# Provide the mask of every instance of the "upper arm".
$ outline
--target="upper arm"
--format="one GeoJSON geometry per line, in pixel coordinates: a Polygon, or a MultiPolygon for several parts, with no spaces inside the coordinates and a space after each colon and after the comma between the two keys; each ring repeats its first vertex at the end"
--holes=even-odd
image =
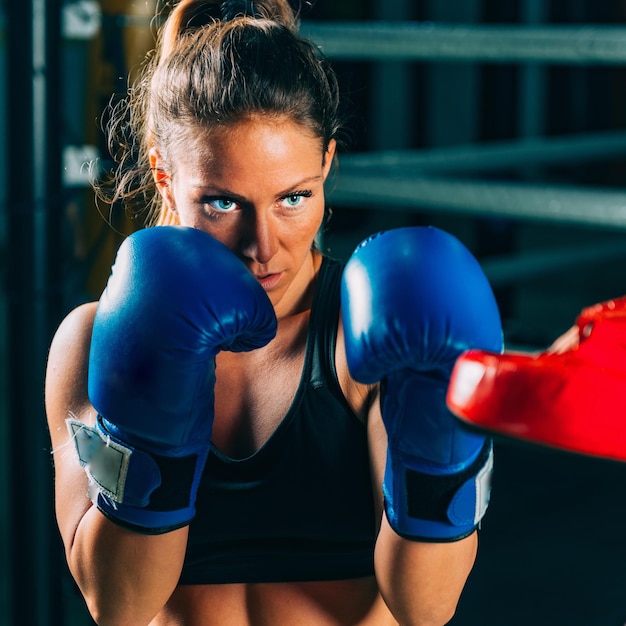
{"type": "Polygon", "coordinates": [[[91,504],[87,496],[88,482],[85,472],[80,465],[66,425],[66,419],[71,415],[91,424],[96,416],[87,395],[87,369],[92,327],[97,303],[90,303],[81,306],[70,313],[60,325],[54,337],[49,351],[45,387],[46,412],[51,440],[55,472],[55,496],[57,519],[65,547],[69,548],[77,526],[91,504]]]}
{"type": "Polygon", "coordinates": [[[382,418],[379,399],[380,389],[379,384],[369,385],[358,383],[350,376],[348,368],[344,342],[343,327],[340,320],[338,330],[335,359],[337,373],[340,385],[345,397],[355,414],[366,424],[367,430],[370,459],[370,464],[376,509],[376,520],[380,520],[382,513],[382,482],[386,459],[387,437],[382,418]]]}
{"type": "Polygon", "coordinates": [[[94,425],[96,413],[88,398],[87,381],[90,344],[96,307],[94,303],[78,307],[63,321],[54,338],[50,349],[46,377],[46,409],[53,449],[55,472],[55,496],[57,520],[65,547],[68,565],[96,622],[135,624],[148,623],[162,608],[170,597],[180,577],[187,540],[187,527],[160,535],[145,535],[122,528],[102,515],[91,503],[87,476],[80,463],[66,425],[67,418],[71,415],[90,425],[94,425]]]}

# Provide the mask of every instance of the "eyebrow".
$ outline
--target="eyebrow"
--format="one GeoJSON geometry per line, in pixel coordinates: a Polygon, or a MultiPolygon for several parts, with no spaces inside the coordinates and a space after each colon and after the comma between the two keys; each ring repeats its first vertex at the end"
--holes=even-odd
{"type": "MultiPolygon", "coordinates": [[[[226,197],[231,198],[236,201],[246,202],[246,198],[228,189],[213,185],[195,184],[191,186],[195,189],[211,189],[211,195],[222,195],[226,197]]],[[[313,176],[307,177],[298,181],[294,184],[283,190],[278,193],[276,197],[281,197],[287,195],[295,190],[297,190],[310,183],[318,181],[323,178],[321,174],[313,176]]]]}

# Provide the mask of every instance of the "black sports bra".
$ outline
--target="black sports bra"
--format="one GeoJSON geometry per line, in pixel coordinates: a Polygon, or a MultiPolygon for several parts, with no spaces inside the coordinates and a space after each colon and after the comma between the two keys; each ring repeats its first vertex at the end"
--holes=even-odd
{"type": "Polygon", "coordinates": [[[191,524],[187,551],[180,584],[200,584],[246,582],[277,582],[346,579],[372,575],[375,537],[375,519],[366,428],[349,407],[338,384],[334,360],[340,302],[339,296],[342,265],[326,257],[321,266],[310,318],[304,364],[300,383],[289,411],[267,442],[249,458],[231,459],[212,447],[198,492],[196,516],[191,524]]]}

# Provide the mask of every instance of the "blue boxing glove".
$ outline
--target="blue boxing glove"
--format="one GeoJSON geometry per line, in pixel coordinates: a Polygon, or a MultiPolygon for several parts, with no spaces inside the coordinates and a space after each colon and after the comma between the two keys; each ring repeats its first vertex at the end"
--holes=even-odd
{"type": "Polygon", "coordinates": [[[402,537],[425,541],[454,541],[471,534],[484,514],[488,504],[492,463],[492,448],[490,439],[465,427],[446,407],[446,394],[452,369],[458,356],[469,347],[501,352],[503,344],[500,316],[492,290],[477,261],[456,238],[434,227],[413,227],[382,232],[362,242],[347,263],[342,280],[342,310],[348,365],[353,378],[363,383],[381,382],[381,410],[388,437],[387,459],[383,485],[386,515],[392,528],[402,537]]]}
{"type": "Polygon", "coordinates": [[[220,350],[247,351],[266,345],[276,334],[276,318],[267,294],[241,261],[225,246],[202,231],[190,228],[163,226],[141,230],[128,237],[120,247],[109,281],[97,307],[89,356],[88,395],[98,415],[94,428],[70,417],[67,424],[90,481],[92,500],[107,517],[127,528],[145,534],[163,533],[188,524],[194,516],[197,487],[210,449],[214,407],[215,357],[220,350]]]}

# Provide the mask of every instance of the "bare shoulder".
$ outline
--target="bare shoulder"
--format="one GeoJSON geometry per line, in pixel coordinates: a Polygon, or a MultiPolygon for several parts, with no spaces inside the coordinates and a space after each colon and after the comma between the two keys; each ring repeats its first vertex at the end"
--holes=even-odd
{"type": "Polygon", "coordinates": [[[354,380],[350,375],[346,355],[344,334],[342,321],[340,316],[337,335],[335,362],[338,379],[342,390],[346,399],[355,413],[364,423],[367,422],[373,404],[376,400],[378,393],[378,385],[365,385],[354,380]]]}
{"type": "Polygon", "coordinates": [[[92,329],[97,303],[93,302],[82,305],[70,312],[60,325],[56,332],[49,350],[46,377],[46,408],[52,435],[60,424],[64,422],[69,413],[80,414],[89,404],[87,393],[87,368],[92,329]]]}
{"type": "Polygon", "coordinates": [[[386,457],[387,439],[380,409],[380,384],[367,385],[356,382],[350,375],[348,367],[342,325],[340,321],[338,330],[336,352],[336,365],[337,375],[344,395],[355,413],[367,426],[369,452],[372,478],[376,500],[377,514],[376,519],[378,523],[382,515],[382,491],[380,487],[382,482],[386,457]]]}

